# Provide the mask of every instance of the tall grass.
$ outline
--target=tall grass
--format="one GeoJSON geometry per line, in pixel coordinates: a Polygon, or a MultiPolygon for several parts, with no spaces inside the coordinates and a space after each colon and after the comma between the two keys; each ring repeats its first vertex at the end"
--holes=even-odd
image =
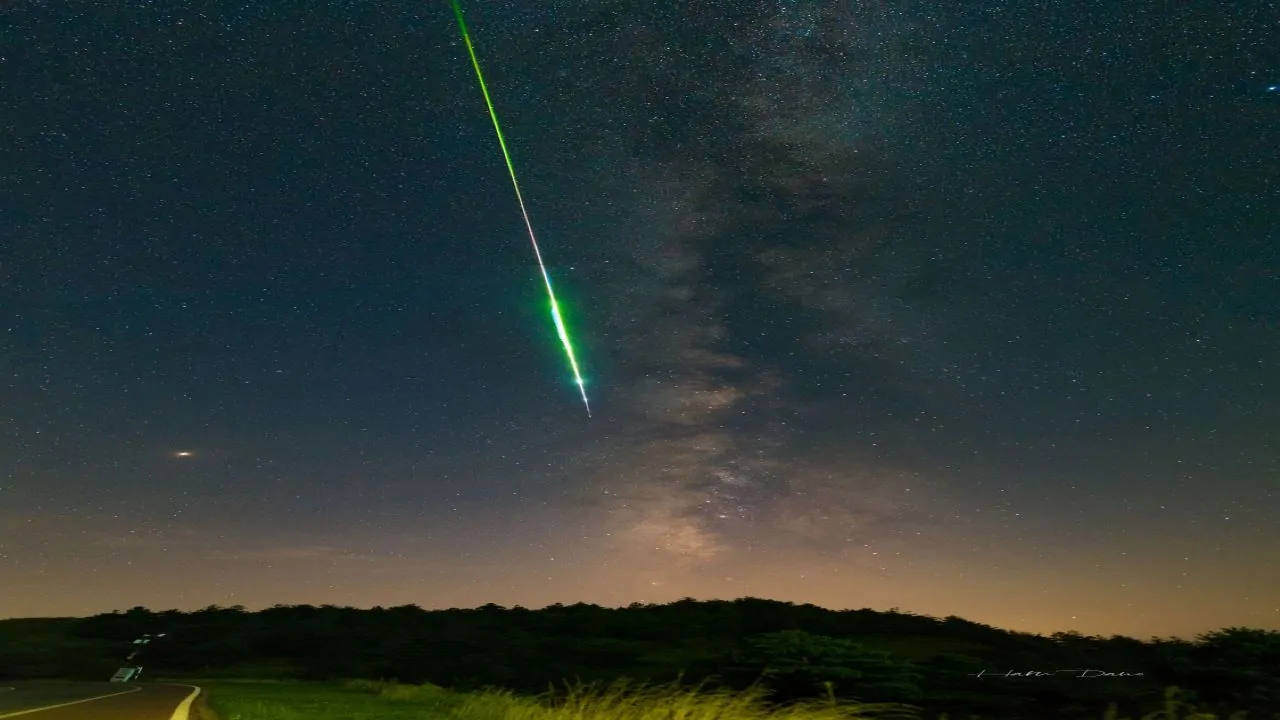
{"type": "Polygon", "coordinates": [[[412,703],[446,715],[453,720],[860,720],[915,717],[908,706],[855,704],[836,701],[833,697],[778,707],[766,703],[766,689],[757,687],[744,692],[713,690],[676,684],[650,686],[621,681],[606,685],[574,685],[533,698],[519,696],[508,691],[491,689],[475,693],[455,693],[433,685],[412,686],[355,679],[345,684],[347,690],[376,694],[384,699],[412,703]]]}
{"type": "MultiPolygon", "coordinates": [[[[1198,711],[1190,704],[1185,701],[1186,693],[1179,688],[1171,686],[1165,689],[1162,709],[1141,716],[1140,720],[1220,720],[1220,716],[1215,714],[1198,711]]],[[[1119,718],[1116,704],[1112,703],[1106,710],[1103,720],[1130,720],[1130,718],[1119,718]]],[[[1238,711],[1221,720],[1247,720],[1247,713],[1243,711],[1238,711]]],[[[1280,714],[1272,717],[1280,718],[1280,714]]]]}
{"type": "MultiPolygon", "coordinates": [[[[621,681],[606,685],[576,685],[552,690],[539,697],[523,697],[504,690],[490,689],[473,693],[460,693],[430,684],[408,685],[392,682],[353,680],[340,686],[302,683],[246,685],[220,682],[211,687],[210,699],[221,720],[869,720],[915,718],[917,713],[911,706],[891,704],[869,705],[838,701],[829,690],[827,698],[778,707],[767,702],[766,690],[756,687],[742,693],[677,684],[650,686],[621,681]]],[[[1241,712],[1227,717],[1198,713],[1184,701],[1185,695],[1176,688],[1167,689],[1162,709],[1136,718],[1120,718],[1114,704],[1103,716],[1103,720],[1246,720],[1241,712]]]]}

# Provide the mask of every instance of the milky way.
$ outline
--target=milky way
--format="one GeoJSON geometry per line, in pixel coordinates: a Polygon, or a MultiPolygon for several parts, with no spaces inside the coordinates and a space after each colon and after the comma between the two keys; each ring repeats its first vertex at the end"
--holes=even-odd
{"type": "Polygon", "coordinates": [[[1274,221],[1267,216],[1275,141],[1274,93],[1259,93],[1278,61],[1258,19],[1193,8],[999,5],[942,9],[906,1],[701,3],[566,0],[539,4],[473,2],[466,10],[540,240],[557,248],[550,271],[573,326],[596,417],[584,417],[571,378],[547,382],[563,353],[544,315],[544,292],[447,7],[321,3],[295,8],[223,3],[200,12],[139,6],[120,12],[29,3],[5,9],[2,69],[18,144],[5,150],[0,285],[6,316],[0,348],[0,557],[23,592],[0,598],[0,615],[82,614],[118,608],[293,603],[454,605],[642,602],[751,595],[841,607],[899,608],[1037,631],[1188,633],[1226,625],[1279,626],[1265,548],[1276,546],[1276,318],[1274,221]]]}

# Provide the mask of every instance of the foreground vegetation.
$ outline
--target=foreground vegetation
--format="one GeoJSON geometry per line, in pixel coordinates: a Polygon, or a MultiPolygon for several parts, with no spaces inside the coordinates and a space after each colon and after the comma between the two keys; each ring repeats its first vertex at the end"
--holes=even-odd
{"type": "Polygon", "coordinates": [[[838,702],[844,712],[853,703],[905,703],[919,708],[919,717],[932,719],[948,712],[954,720],[1094,720],[1114,701],[1116,717],[1140,717],[1166,708],[1165,688],[1178,686],[1180,713],[1190,706],[1225,717],[1246,710],[1249,720],[1269,720],[1280,711],[1280,632],[1231,628],[1188,640],[1086,637],[1074,632],[1043,636],[1007,631],[953,617],[941,618],[867,610],[834,611],[765,600],[744,599],[736,601],[682,602],[611,609],[588,605],[554,606],[539,610],[490,606],[469,610],[426,611],[415,606],[366,609],[282,605],[259,612],[213,607],[195,612],[133,610],[80,619],[0,621],[0,679],[41,678],[103,679],[110,676],[141,633],[167,633],[147,647],[142,661],[151,676],[336,681],[348,678],[394,678],[414,688],[428,683],[462,694],[496,687],[527,698],[568,682],[602,686],[624,677],[643,684],[741,693],[757,686],[769,692],[757,700],[772,713],[801,701],[838,702]]]}
{"type": "Polygon", "coordinates": [[[579,685],[533,697],[523,697],[507,691],[492,689],[462,694],[429,684],[411,685],[371,681],[351,681],[341,686],[293,683],[251,684],[224,683],[211,686],[209,704],[220,720],[456,720],[858,720],[912,716],[891,706],[872,706],[817,699],[776,708],[765,701],[766,690],[758,687],[744,692],[699,689],[675,684],[651,687],[635,686],[622,682],[596,687],[579,685]]]}
{"type": "MultiPolygon", "coordinates": [[[[743,692],[722,690],[708,691],[676,684],[640,688],[619,682],[606,686],[576,686],[534,697],[521,697],[500,689],[460,693],[429,684],[416,686],[374,681],[350,681],[342,685],[309,683],[218,683],[208,687],[212,720],[883,720],[915,717],[909,707],[879,706],[841,702],[832,697],[776,707],[767,702],[765,690],[758,685],[743,692]]],[[[1227,718],[1195,711],[1182,702],[1180,690],[1168,688],[1162,709],[1143,716],[1142,720],[1248,720],[1242,712],[1227,718]]],[[[1124,720],[1113,706],[1102,713],[1103,720],[1124,720]]]]}

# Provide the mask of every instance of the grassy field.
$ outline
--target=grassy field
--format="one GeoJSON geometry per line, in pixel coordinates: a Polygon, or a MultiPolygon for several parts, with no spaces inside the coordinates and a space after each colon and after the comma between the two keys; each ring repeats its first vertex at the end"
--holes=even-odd
{"type": "Polygon", "coordinates": [[[208,684],[208,704],[219,720],[703,720],[857,720],[902,717],[891,708],[818,701],[777,710],[766,707],[759,692],[737,693],[701,691],[673,686],[644,688],[619,684],[604,688],[579,688],[543,698],[528,698],[497,691],[461,694],[430,685],[413,686],[365,681],[353,681],[340,685],[292,683],[247,683],[215,682],[208,684]]]}
{"type": "MultiPolygon", "coordinates": [[[[431,685],[416,686],[367,681],[332,684],[272,681],[213,681],[202,683],[208,694],[205,720],[861,720],[911,717],[901,707],[859,705],[818,701],[779,709],[766,707],[759,692],[736,693],[703,691],[673,686],[643,688],[619,684],[603,688],[578,688],[540,698],[519,697],[505,692],[458,693],[431,685]]],[[[1164,709],[1133,720],[1247,720],[1241,715],[1224,717],[1192,712],[1178,701],[1178,690],[1169,688],[1164,709]]],[[[1098,715],[1104,720],[1124,720],[1112,709],[1098,715]]]]}
{"type": "Polygon", "coordinates": [[[206,703],[218,720],[334,720],[341,718],[348,720],[429,720],[451,718],[444,707],[425,703],[407,703],[334,685],[315,683],[213,681],[202,685],[207,694],[206,703]]]}

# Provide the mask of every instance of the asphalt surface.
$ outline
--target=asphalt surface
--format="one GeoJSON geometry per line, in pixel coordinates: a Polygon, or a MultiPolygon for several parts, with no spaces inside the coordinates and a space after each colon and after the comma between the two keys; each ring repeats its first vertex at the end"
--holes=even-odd
{"type": "Polygon", "coordinates": [[[192,686],[137,683],[77,683],[55,684],[10,682],[14,690],[0,693],[0,720],[11,718],[26,720],[171,720],[179,707],[194,690],[192,686]]]}
{"type": "Polygon", "coordinates": [[[16,711],[66,702],[110,693],[123,689],[108,682],[24,681],[6,681],[0,684],[0,716],[16,711]]]}

